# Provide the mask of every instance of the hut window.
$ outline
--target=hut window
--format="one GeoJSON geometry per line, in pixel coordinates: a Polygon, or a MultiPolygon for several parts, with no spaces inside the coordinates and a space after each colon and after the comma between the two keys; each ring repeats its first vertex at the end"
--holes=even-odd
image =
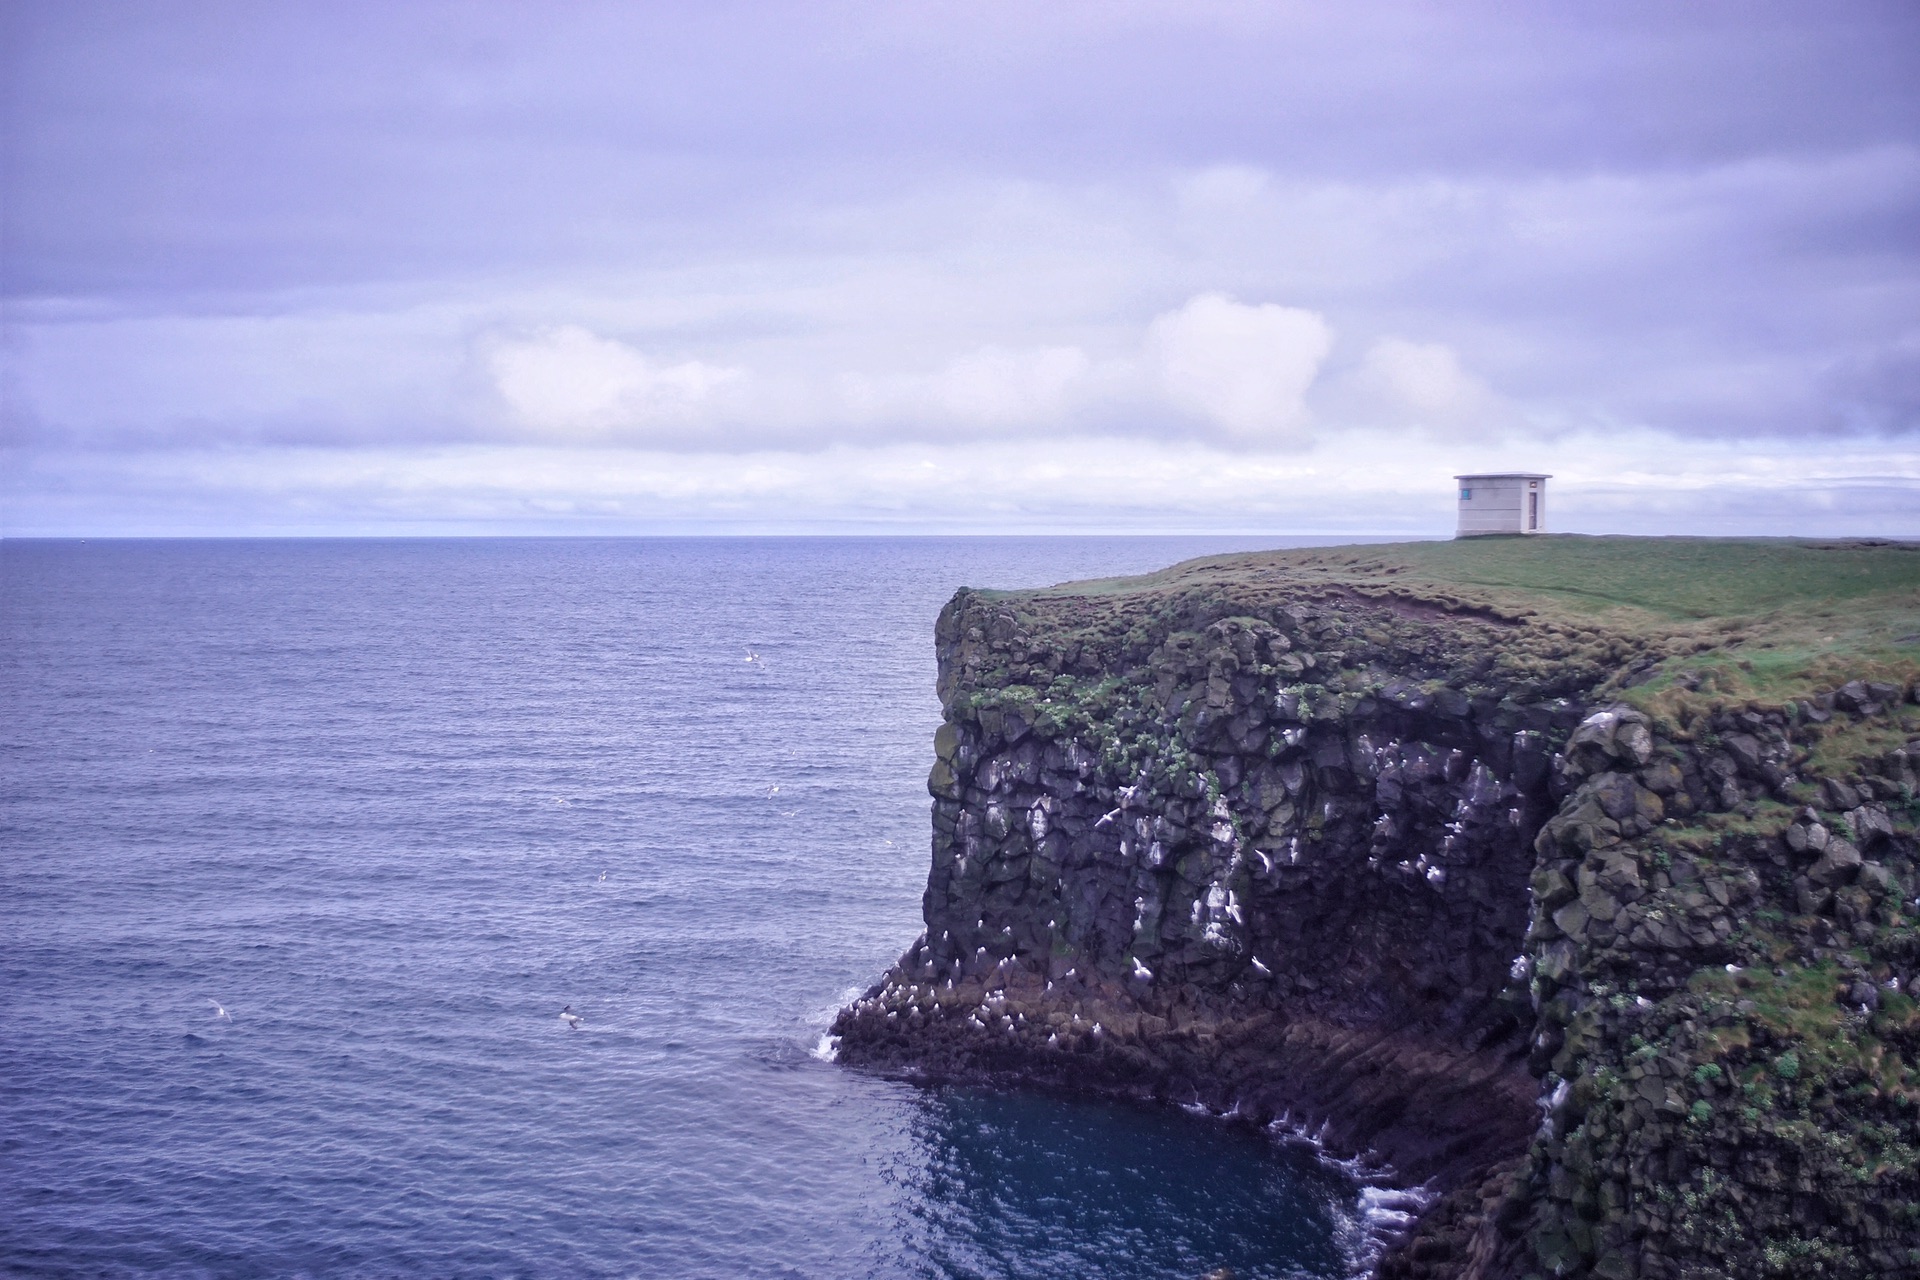
{"type": "Polygon", "coordinates": [[[1471,500],[1472,496],[1472,489],[1469,487],[1462,487],[1460,491],[1460,499],[1463,501],[1471,500]]]}

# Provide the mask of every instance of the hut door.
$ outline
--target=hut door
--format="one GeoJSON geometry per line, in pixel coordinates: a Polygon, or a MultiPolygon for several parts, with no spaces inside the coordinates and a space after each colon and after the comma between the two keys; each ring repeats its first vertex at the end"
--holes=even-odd
{"type": "Polygon", "coordinates": [[[1528,492],[1528,531],[1533,532],[1538,530],[1538,504],[1539,494],[1537,490],[1528,492]]]}

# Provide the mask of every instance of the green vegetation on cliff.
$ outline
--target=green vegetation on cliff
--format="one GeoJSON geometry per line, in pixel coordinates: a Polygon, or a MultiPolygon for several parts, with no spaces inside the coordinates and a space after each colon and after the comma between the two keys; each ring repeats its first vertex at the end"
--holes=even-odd
{"type": "Polygon", "coordinates": [[[1382,1270],[1391,1277],[1920,1276],[1920,799],[1920,548],[1892,543],[1550,537],[1344,547],[1212,557],[1148,575],[1017,593],[961,592],[939,622],[942,700],[926,936],[840,1025],[852,1060],[1018,1071],[1053,1082],[1109,1083],[1331,1124],[1330,1140],[1379,1150],[1449,1193],[1382,1270]]]}
{"type": "Polygon", "coordinates": [[[1623,609],[1671,619],[1745,618],[1884,595],[1920,591],[1920,544],[1867,540],[1821,542],[1772,539],[1589,537],[1565,536],[1495,537],[1243,553],[1195,559],[1147,575],[1073,583],[1029,594],[1037,596],[1153,592],[1201,583],[1215,585],[1262,584],[1283,576],[1304,584],[1317,580],[1349,586],[1382,583],[1445,596],[1452,587],[1496,594],[1525,609],[1552,600],[1577,613],[1598,614],[1623,609]]]}
{"type": "Polygon", "coordinates": [[[1250,588],[1349,591],[1362,598],[1535,623],[1520,643],[1539,659],[1607,658],[1649,642],[1669,658],[1699,657],[1622,674],[1646,688],[1636,702],[1678,685],[1733,696],[1791,697],[1843,678],[1910,678],[1920,667],[1920,543],[1754,539],[1515,536],[1246,553],[1196,559],[1148,575],[1068,584],[1046,591],[1007,594],[1008,599],[1085,599],[1178,593],[1235,594],[1250,588]]]}

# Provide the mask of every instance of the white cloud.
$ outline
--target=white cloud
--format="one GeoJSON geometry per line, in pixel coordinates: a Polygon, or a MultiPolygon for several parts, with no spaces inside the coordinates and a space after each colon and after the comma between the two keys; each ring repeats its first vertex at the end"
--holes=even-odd
{"type": "Polygon", "coordinates": [[[1307,425],[1305,397],[1333,345],[1333,333],[1325,319],[1315,312],[1273,304],[1245,305],[1217,292],[1198,295],[1177,310],[1158,316],[1147,329],[1147,358],[1152,374],[1171,403],[1203,419],[1231,439],[1251,443],[1279,444],[1303,440],[1307,425]]]}
{"type": "Polygon", "coordinates": [[[1011,430],[1055,431],[1072,419],[1093,390],[1093,361],[1077,346],[1019,348],[985,346],[953,358],[933,373],[844,373],[835,380],[839,408],[828,412],[856,422],[919,434],[914,429],[958,430],[964,434],[993,434],[1011,430]]]}
{"type": "Polygon", "coordinates": [[[86,451],[16,455],[0,468],[0,534],[139,534],[162,532],[787,532],[817,530],[892,532],[1209,532],[1447,535],[1453,526],[1455,472],[1522,466],[1554,473],[1554,531],[1920,536],[1920,453],[1866,440],[1847,442],[1812,460],[1787,441],[1682,440],[1642,430],[1571,434],[1518,455],[1511,445],[1467,447],[1393,430],[1361,430],[1280,455],[1199,442],[1078,436],[1024,440],[1017,449],[944,442],[733,452],[489,443],[413,448],[229,448],[138,454],[86,451]]]}
{"type": "Polygon", "coordinates": [[[620,342],[598,336],[578,325],[565,325],[522,339],[495,339],[487,353],[487,363],[497,391],[519,422],[540,432],[566,436],[643,435],[658,429],[683,429],[722,392],[744,381],[744,370],[694,360],[663,364],[620,342]]]}
{"type": "Polygon", "coordinates": [[[0,430],[26,447],[157,450],[271,443],[400,448],[456,443],[563,443],[724,452],[1082,435],[1208,440],[1246,457],[1372,426],[1463,444],[1494,434],[1516,443],[1614,423],[1732,439],[1915,431],[1910,324],[1919,276],[1901,262],[1828,250],[1853,223],[1880,226],[1920,184],[1920,150],[1889,147],[1854,156],[1657,173],[1335,181],[1241,166],[1074,182],[936,181],[795,211],[661,261],[607,261],[524,279],[430,281],[221,302],[229,311],[37,301],[14,307],[4,360],[13,416],[0,430]]]}
{"type": "Polygon", "coordinates": [[[1421,344],[1398,338],[1386,338],[1374,344],[1364,362],[1366,370],[1394,397],[1411,410],[1424,415],[1450,417],[1477,406],[1489,396],[1483,384],[1465,373],[1455,352],[1442,343],[1421,344]]]}
{"type": "MultiPolygon", "coordinates": [[[[748,509],[800,523],[870,510],[999,528],[1001,506],[1061,522],[1293,521],[1298,502],[1372,521],[1409,493],[1447,521],[1446,473],[1522,465],[1650,492],[1682,457],[1790,514],[1800,474],[1919,475],[1920,155],[1909,49],[1920,8],[1669,6],[1657,31],[1596,7],[1519,21],[1488,6],[1151,3],[865,7],[773,6],[745,25],[725,6],[574,5],[560,24],[534,6],[465,6],[452,29],[437,8],[387,5],[379,32],[284,6],[136,6],[104,25],[87,5],[48,6],[18,64],[5,167],[16,179],[0,357],[0,487],[22,528],[116,528],[165,508],[198,529],[282,519],[270,466],[315,509],[374,522],[571,510],[697,522],[748,509]],[[1305,460],[1318,470],[1294,487],[1277,470],[1305,460]]],[[[1912,484],[1888,513],[1840,502],[1856,528],[1912,529],[1912,484]]]]}
{"type": "Polygon", "coordinates": [[[1465,368],[1458,354],[1447,344],[1414,342],[1397,336],[1376,340],[1350,378],[1345,407],[1356,417],[1387,427],[1424,429],[1452,440],[1496,436],[1515,421],[1515,412],[1480,379],[1465,368]]]}
{"type": "Polygon", "coordinates": [[[1039,422],[1056,422],[1072,408],[1075,394],[1084,384],[1091,362],[1079,347],[1050,347],[1016,352],[997,347],[985,347],[952,361],[933,382],[942,407],[958,420],[983,424],[1006,425],[1039,422]]]}

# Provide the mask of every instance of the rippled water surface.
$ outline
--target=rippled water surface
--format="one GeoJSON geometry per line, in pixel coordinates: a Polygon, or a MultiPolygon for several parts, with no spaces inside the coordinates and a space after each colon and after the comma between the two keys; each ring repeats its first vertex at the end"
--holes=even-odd
{"type": "Polygon", "coordinates": [[[926,854],[935,611],[956,586],[1021,586],[1153,567],[1234,544],[1216,539],[641,540],[538,540],[0,543],[0,1266],[18,1274],[1173,1277],[1230,1265],[1238,1277],[1342,1275],[1355,1237],[1349,1188],[1302,1157],[1215,1121],[1164,1111],[912,1086],[849,1072],[809,1054],[834,1006],[881,970],[917,933],[926,854]]]}

